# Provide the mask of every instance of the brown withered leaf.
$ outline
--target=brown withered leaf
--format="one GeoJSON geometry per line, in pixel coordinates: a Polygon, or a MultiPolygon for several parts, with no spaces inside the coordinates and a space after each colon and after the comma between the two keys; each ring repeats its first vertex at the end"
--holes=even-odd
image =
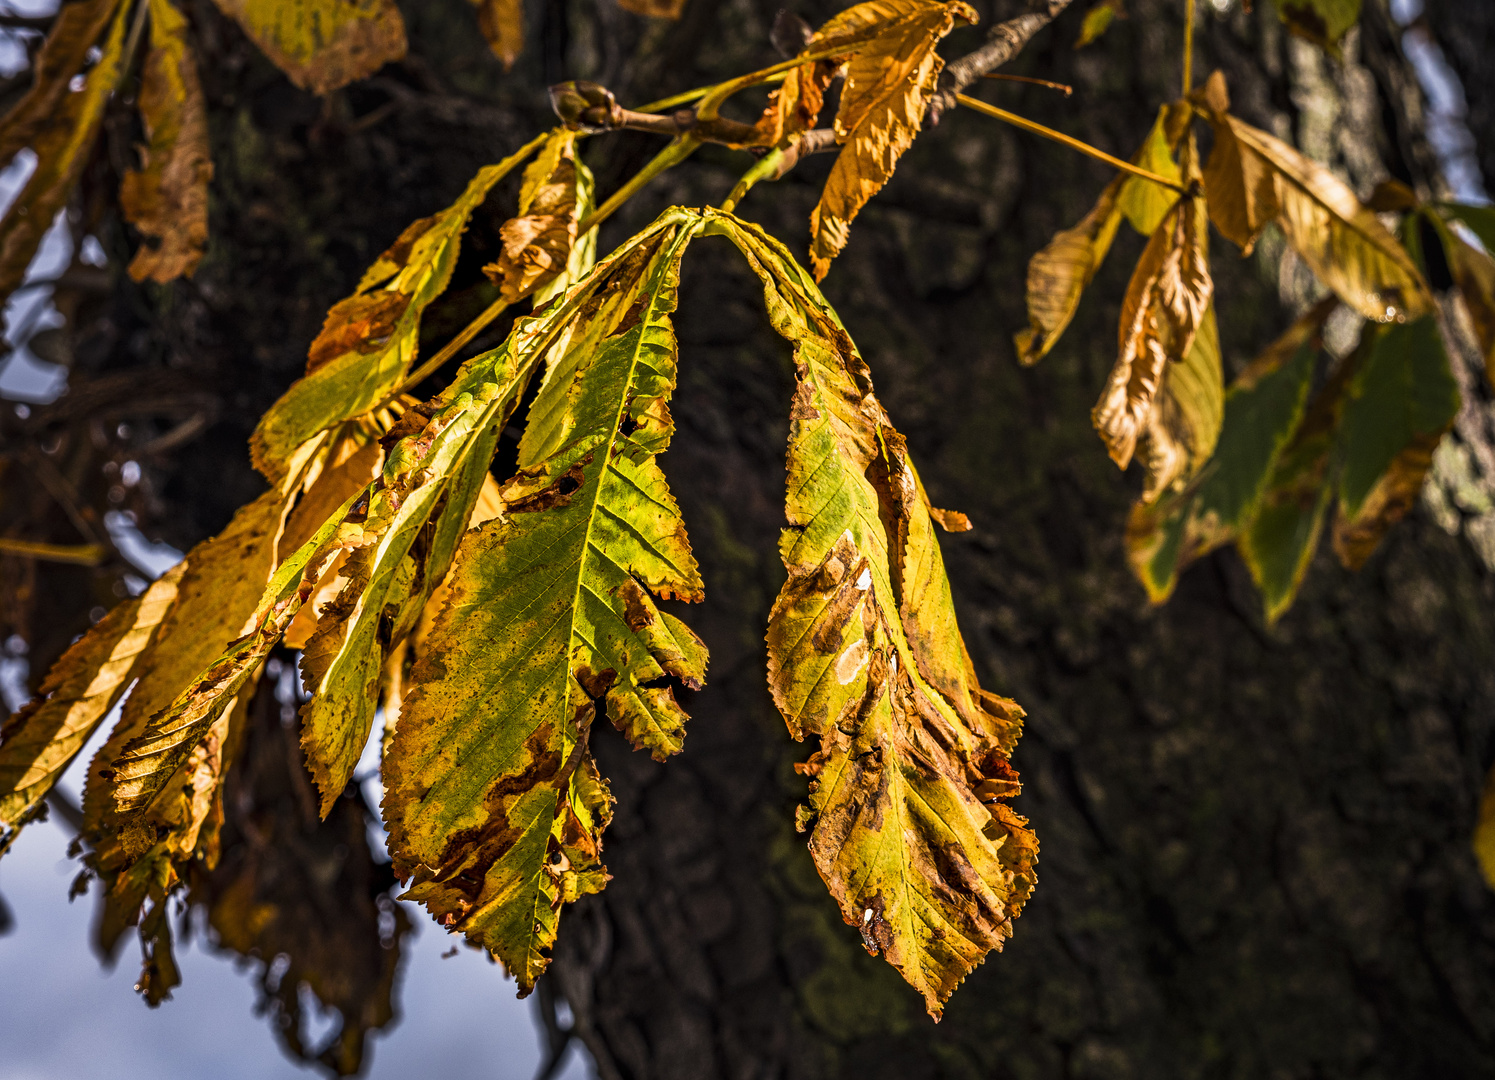
{"type": "Polygon", "coordinates": [[[814,860],[848,924],[858,929],[869,952],[882,954],[923,997],[934,1018],[965,974],[1005,941],[1035,882],[1036,838],[1005,801],[1021,788],[1008,760],[1021,730],[1021,708],[980,688],[960,635],[930,514],[904,444],[871,389],[870,373],[824,299],[785,249],[759,229],[714,213],[712,227],[733,239],[762,281],[771,322],[795,347],[797,382],[791,413],[785,530],[779,546],[789,577],[775,603],[768,630],[770,690],[794,737],[817,736],[821,746],[800,770],[811,777],[809,807],[798,814],[814,860]]]}
{"type": "Polygon", "coordinates": [[[32,83],[25,96],[0,119],[0,165],[7,163],[24,147],[29,146],[65,119],[71,79],[85,69],[88,53],[98,42],[122,0],[76,0],[59,7],[54,25],[34,59],[32,83]]]}
{"type": "Polygon", "coordinates": [[[478,20],[480,29],[495,55],[501,60],[506,71],[511,69],[523,49],[524,37],[523,0],[469,0],[477,9],[478,20]]]}
{"type": "Polygon", "coordinates": [[[1084,290],[1093,278],[1108,252],[1121,219],[1118,197],[1126,178],[1118,176],[1108,184],[1095,205],[1077,225],[1059,233],[1031,259],[1027,270],[1026,295],[1030,326],[1016,335],[1014,340],[1020,362],[1025,365],[1033,365],[1049,351],[1072,319],[1084,290]]]}
{"type": "Polygon", "coordinates": [[[138,661],[154,639],[162,619],[172,605],[185,564],[179,564],[136,598],[118,606],[81,638],[54,665],[39,688],[38,697],[0,726],[0,853],[4,852],[127,688],[137,672],[138,661]]]}
{"type": "Polygon", "coordinates": [[[235,20],[247,35],[296,86],[323,95],[372,74],[388,62],[404,57],[407,47],[404,23],[393,0],[213,0],[224,14],[235,20]]]}
{"type": "MultiPolygon", "coordinates": [[[[64,207],[94,146],[107,103],[119,80],[128,7],[109,5],[114,17],[98,60],[88,72],[82,91],[64,94],[59,101],[51,102],[47,114],[37,116],[28,131],[27,143],[37,156],[37,164],[22,190],[0,221],[0,297],[7,296],[21,283],[29,265],[58,211],[64,207]]],[[[92,26],[92,21],[81,27],[66,19],[58,26],[80,32],[92,26]]],[[[61,75],[65,87],[73,74],[61,75]]],[[[60,72],[63,57],[57,57],[60,72]]]]}
{"type": "Polygon", "coordinates": [[[394,988],[410,923],[401,907],[389,898],[395,879],[387,863],[375,862],[368,839],[372,816],[356,791],[338,800],[325,822],[320,819],[292,728],[284,727],[271,682],[265,681],[249,709],[243,745],[225,779],[221,854],[215,867],[194,861],[188,874],[190,903],[206,910],[212,946],[259,963],[257,1013],[268,1015],[277,1038],[295,1058],[319,1062],[338,1075],[356,1075],[363,1068],[369,1034],[397,1020],[394,988]],[[315,1045],[301,995],[309,989],[324,1010],[335,1009],[339,1022],[315,1045]]]}
{"type": "Polygon", "coordinates": [[[920,131],[927,106],[936,89],[943,62],[934,49],[959,18],[972,24],[980,20],[973,9],[960,0],[868,0],[838,14],[817,32],[816,39],[830,39],[876,29],[876,35],[859,47],[848,65],[834,126],[837,142],[843,145],[811,218],[811,266],[817,280],[823,278],[832,260],[846,244],[850,224],[863,206],[890,179],[898,160],[920,131]]]}
{"type": "Polygon", "coordinates": [[[1419,271],[1397,240],[1336,176],[1289,145],[1227,113],[1229,102],[1222,74],[1215,71],[1194,99],[1207,110],[1216,140],[1203,175],[1211,219],[1222,234],[1249,253],[1265,224],[1276,221],[1289,243],[1321,281],[1351,307],[1377,322],[1410,320],[1432,309],[1432,299],[1419,271]]]}
{"type": "MultiPolygon", "coordinates": [[[[1167,375],[1168,365],[1182,362],[1189,352],[1214,291],[1208,265],[1208,216],[1202,197],[1181,198],[1155,231],[1136,267],[1123,302],[1119,333],[1119,355],[1091,417],[1113,460],[1124,469],[1130,462],[1137,444],[1151,422],[1156,396],[1167,375]]],[[[1199,175],[1191,144],[1182,165],[1187,179],[1199,175]]]]}
{"type": "MultiPolygon", "coordinates": [[[[1471,245],[1446,224],[1439,211],[1427,211],[1424,216],[1432,222],[1438,233],[1447,262],[1485,359],[1487,378],[1495,386],[1495,261],[1490,254],[1471,245]]],[[[1415,227],[1415,220],[1408,227],[1415,227]]]]}
{"type": "Polygon", "coordinates": [[[484,267],[484,272],[501,287],[503,298],[510,303],[557,277],[566,269],[576,240],[578,224],[591,205],[592,174],[576,154],[577,133],[563,128],[555,130],[525,171],[516,217],[504,223],[500,230],[502,249],[498,260],[484,267]]]}
{"type": "Polygon", "coordinates": [[[1166,492],[1177,490],[1187,483],[1214,452],[1223,421],[1225,392],[1222,361],[1213,304],[1208,305],[1191,345],[1181,362],[1168,364],[1140,446],[1146,470],[1142,503],[1153,503],[1166,492]]]}
{"type": "Polygon", "coordinates": [[[149,0],[152,44],[145,61],[139,105],[149,144],[140,151],[144,170],[127,172],[121,183],[120,199],[124,217],[141,231],[145,239],[128,268],[132,279],[162,282],[193,273],[203,254],[208,239],[208,185],[212,175],[205,104],[185,20],[169,0],[149,0]]]}

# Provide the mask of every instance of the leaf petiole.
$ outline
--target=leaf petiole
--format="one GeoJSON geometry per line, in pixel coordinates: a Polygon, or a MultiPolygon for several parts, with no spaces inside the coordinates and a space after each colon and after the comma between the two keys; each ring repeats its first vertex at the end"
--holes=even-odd
{"type": "Polygon", "coordinates": [[[961,104],[1030,132],[1067,146],[1121,170],[1168,188],[1182,195],[1190,195],[1188,189],[1160,175],[1115,157],[1084,142],[1007,111],[962,94],[956,94],[956,100],[961,104]]]}
{"type": "Polygon", "coordinates": [[[726,213],[732,213],[741,200],[754,185],[766,178],[776,178],[779,167],[784,160],[785,154],[783,149],[775,148],[763,156],[741,177],[728,196],[720,205],[719,209],[726,213]]]}

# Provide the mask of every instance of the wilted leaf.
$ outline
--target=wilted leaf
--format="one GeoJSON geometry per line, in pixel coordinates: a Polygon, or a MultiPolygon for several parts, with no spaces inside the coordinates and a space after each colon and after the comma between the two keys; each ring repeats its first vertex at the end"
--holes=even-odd
{"type": "Polygon", "coordinates": [[[39,689],[38,697],[0,726],[0,855],[5,850],[131,683],[139,658],[154,639],[158,626],[173,602],[185,566],[181,563],[149,587],[140,597],[119,605],[71,647],[51,669],[39,689]]]}
{"type": "Polygon", "coordinates": [[[1349,306],[1379,323],[1414,318],[1432,309],[1431,295],[1409,255],[1373,213],[1330,171],[1283,142],[1223,111],[1228,104],[1223,77],[1217,71],[1197,96],[1209,110],[1216,141],[1203,175],[1212,219],[1222,233],[1249,253],[1265,224],[1276,221],[1289,243],[1318,277],[1349,306]]]}
{"type": "MultiPolygon", "coordinates": [[[[1487,376],[1495,386],[1495,260],[1485,251],[1479,250],[1465,241],[1435,213],[1429,212],[1425,217],[1435,225],[1451,273],[1467,311],[1485,360],[1487,376]]],[[[1414,218],[1407,227],[1416,227],[1414,218]]]]}
{"type": "Polygon", "coordinates": [[[1317,337],[1324,320],[1339,302],[1331,297],[1297,322],[1243,371],[1225,395],[1222,426],[1213,456],[1190,485],[1177,495],[1166,496],[1150,506],[1142,501],[1134,506],[1127,528],[1127,559],[1154,603],[1162,603],[1172,592],[1179,574],[1190,563],[1235,538],[1254,515],[1279,454],[1293,436],[1302,418],[1319,348],[1317,337]]]}
{"type": "Polygon", "coordinates": [[[1340,40],[1358,22],[1362,0],[1278,0],[1278,12],[1281,20],[1293,34],[1317,45],[1338,58],[1340,40]]]}
{"type": "Polygon", "coordinates": [[[640,15],[670,19],[677,19],[680,15],[686,0],[619,0],[619,6],[640,15]]]}
{"type": "Polygon", "coordinates": [[[1146,471],[1142,503],[1154,503],[1163,493],[1180,488],[1195,475],[1214,450],[1223,419],[1224,388],[1221,356],[1213,305],[1207,307],[1192,344],[1181,362],[1168,364],[1141,445],[1146,471]]]}
{"type": "Polygon", "coordinates": [[[32,83],[24,97],[0,119],[0,166],[8,163],[22,147],[32,146],[48,132],[58,130],[69,118],[67,102],[71,96],[70,80],[86,67],[89,51],[97,44],[122,0],[76,0],[58,7],[55,23],[34,59],[32,83]]]}
{"type": "MultiPolygon", "coordinates": [[[[483,269],[500,286],[504,299],[510,303],[560,276],[567,267],[577,236],[578,223],[592,208],[593,178],[587,166],[576,156],[576,132],[561,128],[553,132],[525,172],[516,217],[504,223],[500,230],[502,248],[499,259],[483,269]]],[[[587,241],[595,245],[594,232],[587,241]]]]}
{"type": "Polygon", "coordinates": [[[1030,327],[1018,333],[1014,340],[1020,361],[1025,365],[1033,365],[1052,348],[1072,318],[1082,295],[1108,252],[1121,219],[1118,197],[1126,178],[1119,175],[1107,185],[1096,204],[1080,223],[1055,235],[1047,246],[1034,255],[1028,266],[1026,295],[1030,327]]]}
{"type": "Polygon", "coordinates": [[[1430,315],[1409,323],[1373,327],[1368,350],[1351,384],[1340,427],[1340,452],[1344,461],[1338,484],[1339,506],[1333,534],[1334,550],[1346,568],[1357,569],[1367,560],[1390,525],[1404,516],[1414,503],[1437,446],[1457,415],[1461,397],[1441,341],[1436,318],[1430,315]]]}
{"type": "Polygon", "coordinates": [[[410,924],[404,912],[388,895],[396,880],[388,864],[374,861],[368,839],[372,816],[356,793],[338,800],[324,823],[315,810],[315,797],[297,751],[295,730],[284,727],[271,685],[265,683],[249,711],[244,742],[225,781],[221,858],[215,867],[192,863],[189,902],[205,909],[214,945],[260,963],[258,1013],[268,1013],[276,1036],[296,1058],[320,1062],[338,1075],[356,1075],[363,1065],[369,1033],[396,1020],[394,986],[410,924]],[[310,1040],[312,1022],[302,1002],[309,989],[323,1010],[336,1010],[337,1022],[315,1045],[310,1040]]]}
{"type": "MultiPolygon", "coordinates": [[[[1119,331],[1119,356],[1091,417],[1113,460],[1124,469],[1131,460],[1137,443],[1152,422],[1155,399],[1167,375],[1168,365],[1181,363],[1193,347],[1195,336],[1214,293],[1208,266],[1208,221],[1202,197],[1181,198],[1155,231],[1135,269],[1123,302],[1119,331]]],[[[1191,179],[1198,174],[1191,149],[1186,155],[1184,174],[1191,179]]]]}
{"type": "Polygon", "coordinates": [[[837,140],[843,146],[811,218],[811,265],[817,279],[823,278],[832,260],[845,245],[850,224],[862,207],[890,178],[898,160],[920,130],[927,105],[936,90],[943,64],[934,47],[951,29],[956,18],[975,24],[979,16],[961,0],[868,0],[838,14],[817,32],[816,39],[832,39],[878,27],[877,35],[858,49],[847,68],[834,127],[837,140]]]}
{"type": "Polygon", "coordinates": [[[469,0],[477,8],[479,27],[495,55],[501,60],[506,71],[511,69],[523,49],[524,35],[523,0],[469,0]]]}
{"type": "Polygon", "coordinates": [[[143,171],[128,171],[121,184],[120,201],[124,216],[146,237],[128,268],[132,279],[163,282],[193,273],[203,254],[208,235],[208,185],[212,175],[205,104],[194,55],[187,37],[187,22],[169,0],[150,0],[151,46],[145,62],[139,104],[149,145],[141,150],[143,171]]]}
{"type": "Polygon", "coordinates": [[[1075,44],[1074,49],[1080,49],[1096,40],[1104,34],[1118,15],[1124,16],[1121,0],[1102,0],[1088,10],[1082,23],[1081,32],[1075,44]]]}
{"type": "Polygon", "coordinates": [[[812,777],[809,808],[799,816],[817,866],[849,924],[859,928],[868,951],[882,953],[921,994],[934,1017],[962,978],[1007,936],[1035,882],[1036,838],[1003,800],[1020,789],[1008,759],[1021,729],[1021,709],[979,687],[959,633],[931,520],[903,441],[872,392],[869,372],[823,298],[781,245],[727,215],[712,215],[713,227],[732,238],[762,280],[771,323],[795,345],[797,384],[791,414],[786,528],[779,547],[790,576],[773,607],[768,633],[770,687],[794,737],[819,736],[820,748],[801,770],[812,777]]]}
{"type": "Polygon", "coordinates": [[[541,136],[498,164],[481,169],[458,200],[442,212],[414,223],[367,271],[354,294],[334,306],[309,352],[307,374],[291,386],[261,419],[250,442],[255,467],[276,482],[286,474],[286,462],[308,439],[342,421],[361,415],[388,397],[405,377],[417,353],[420,319],[426,307],[446,288],[459,252],[461,235],[470,217],[496,183],[531,154],[547,137],[541,136]]]}
{"type": "Polygon", "coordinates": [[[213,0],[221,10],[240,25],[247,35],[297,86],[322,95],[372,74],[390,61],[404,57],[407,46],[403,21],[393,0],[213,0]]]}
{"type": "Polygon", "coordinates": [[[667,404],[675,379],[675,347],[670,322],[681,255],[699,224],[676,210],[534,321],[534,340],[555,342],[529,425],[547,417],[546,436],[520,443],[519,472],[502,487],[503,513],[462,540],[447,588],[448,598],[412,674],[385,764],[385,814],[396,872],[412,882],[406,897],[424,903],[441,922],[498,955],[526,995],[548,964],[561,906],[605,885],[599,847],[612,802],[586,748],[598,704],[615,727],[660,759],[680,749],[685,719],[665,676],[697,688],[704,679],[705,649],[687,627],[656,607],[655,597],[701,598],[701,583],[679,514],[656,460],[674,431],[667,404]]]}
{"type": "MultiPolygon", "coordinates": [[[[0,297],[8,296],[22,281],[30,263],[58,211],[63,208],[93,148],[106,105],[119,80],[128,7],[118,7],[97,63],[88,71],[82,91],[60,95],[60,100],[51,100],[52,88],[40,85],[36,88],[38,107],[47,102],[49,111],[6,131],[26,131],[27,143],[36,154],[37,165],[19,194],[0,220],[0,297]]],[[[81,5],[78,20],[62,18],[58,28],[80,34],[92,27],[97,12],[92,5],[81,5]]],[[[65,88],[73,72],[60,76],[65,88]]],[[[58,71],[65,59],[59,46],[58,71]]]]}

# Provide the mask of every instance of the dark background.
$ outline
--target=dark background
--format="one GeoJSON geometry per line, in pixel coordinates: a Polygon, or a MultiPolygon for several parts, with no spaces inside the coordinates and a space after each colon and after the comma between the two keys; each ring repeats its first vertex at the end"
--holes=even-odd
{"type": "MultiPolygon", "coordinates": [[[[1087,419],[1113,357],[1120,298],[1142,239],[1126,228],[1059,346],[1034,370],[1017,367],[1010,335],[1025,324],[1022,280],[1031,253],[1082,215],[1110,176],[1104,166],[974,114],[958,112],[918,140],[889,186],[858,219],[824,286],[858,343],[938,505],[966,511],[976,528],[943,544],[965,635],[984,686],[1019,699],[1030,719],[1015,760],[1027,786],[1016,804],[1041,837],[1040,883],[1008,947],[969,977],[936,1027],[908,988],[842,924],[790,823],[804,784],[790,766],[809,751],[790,742],[764,690],[763,625],[783,574],[776,555],[791,369],[745,268],[725,243],[701,241],[687,257],[680,307],[679,435],[663,464],[684,509],[709,590],[706,605],[683,614],[713,650],[709,686],[685,703],[693,718],[685,754],[661,767],[599,728],[595,751],[619,801],[607,842],[610,888],[567,911],[546,1001],[563,996],[603,1078],[1479,1077],[1495,1074],[1495,903],[1468,849],[1483,777],[1495,754],[1495,582],[1460,528],[1418,509],[1356,576],[1321,552],[1297,606],[1270,630],[1239,559],[1221,551],[1187,571],[1172,602],[1153,610],[1123,564],[1122,525],[1141,478],[1113,469],[1087,419]]],[[[298,374],[325,311],[409,221],[447,204],[474,173],[550,123],[543,86],[568,76],[597,79],[634,104],[776,61],[767,33],[781,0],[690,0],[679,23],[643,20],[601,0],[530,3],[530,46],[505,77],[458,0],[405,4],[411,56],[324,101],[293,89],[206,0],[185,3],[203,44],[215,163],[210,252],[192,281],[140,288],[120,274],[134,243],[108,205],[132,132],[116,122],[84,185],[77,228],[103,241],[110,269],[59,288],[71,392],[23,422],[5,410],[0,433],[10,444],[66,437],[83,502],[134,510],[146,534],[187,550],[262,489],[244,447],[257,418],[298,374]],[[104,467],[141,461],[142,482],[125,491],[104,467]]],[[[1284,35],[1271,3],[1201,0],[1195,72],[1227,71],[1236,113],[1330,163],[1364,195],[1388,174],[1436,191],[1420,96],[1385,5],[1373,0],[1341,66],[1284,35]]],[[[1178,87],[1182,4],[1137,0],[1097,45],[1074,51],[1085,0],[1079,0],[1006,70],[1073,83],[1073,98],[1011,84],[986,85],[980,95],[1127,157],[1178,87]]],[[[95,571],[0,558],[6,627],[29,642],[34,678],[111,594],[122,563],[95,571]]],[[[1217,310],[1229,373],[1285,327],[1307,295],[1291,261],[1269,240],[1248,260],[1216,237],[1217,310]]],[[[1485,176],[1495,175],[1495,90],[1482,68],[1495,42],[1495,14],[1487,3],[1429,0],[1427,25],[1463,79],[1485,176]]],[[[711,147],[649,188],[602,230],[604,251],[671,203],[719,202],[750,159],[711,147]]],[[[514,197],[511,184],[476,217],[450,298],[428,316],[427,353],[487,301],[480,273],[514,197]]],[[[801,251],[829,157],[752,191],[739,210],[801,251]]],[[[621,132],[589,139],[584,152],[607,193],[659,148],[653,136],[621,132]]],[[[38,496],[33,521],[68,536],[63,513],[38,496]]],[[[988,24],[1020,9],[1000,0],[976,5],[988,24]]],[[[951,35],[947,57],[975,46],[979,29],[951,35]]],[[[836,7],[797,8],[816,24],[836,7]]]]}

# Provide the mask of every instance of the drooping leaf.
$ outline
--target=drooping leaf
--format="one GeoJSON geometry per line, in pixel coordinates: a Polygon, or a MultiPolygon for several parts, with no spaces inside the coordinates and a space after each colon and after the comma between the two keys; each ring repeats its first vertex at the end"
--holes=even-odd
{"type": "Polygon", "coordinates": [[[819,30],[815,38],[832,39],[878,27],[876,35],[859,48],[848,65],[834,127],[836,138],[842,147],[811,218],[811,265],[817,279],[823,278],[832,260],[846,244],[850,224],[862,207],[890,179],[897,162],[921,128],[928,102],[935,93],[943,62],[934,49],[959,18],[974,25],[979,16],[961,0],[867,0],[840,13],[819,30]]]}
{"type": "MultiPolygon", "coordinates": [[[[27,144],[36,153],[37,163],[26,184],[0,220],[0,297],[7,296],[21,283],[29,265],[58,211],[64,207],[89,157],[102,122],[105,107],[118,82],[128,8],[110,4],[114,17],[98,60],[88,72],[82,90],[51,101],[51,89],[38,85],[37,103],[50,102],[50,111],[34,117],[34,123],[17,122],[15,131],[27,130],[27,144]]],[[[97,11],[80,4],[79,20],[87,19],[83,26],[71,19],[63,19],[58,27],[71,33],[90,29],[97,11]]],[[[73,74],[62,76],[65,88],[73,74]]],[[[64,57],[57,56],[59,72],[64,57]]]]}
{"type": "Polygon", "coordinates": [[[23,98],[0,119],[0,165],[7,164],[23,147],[34,146],[38,139],[56,142],[55,134],[48,139],[46,133],[54,131],[69,118],[65,103],[71,95],[70,81],[87,67],[88,52],[95,47],[122,0],[75,0],[59,6],[54,25],[34,59],[32,84],[23,98]]]}
{"type": "Polygon", "coordinates": [[[670,19],[678,19],[684,6],[685,0],[619,0],[619,6],[640,15],[670,19]]]}
{"type": "MultiPolygon", "coordinates": [[[[1131,460],[1137,444],[1152,423],[1155,401],[1171,364],[1180,364],[1190,352],[1214,291],[1208,265],[1208,219],[1203,197],[1181,198],[1153,234],[1136,267],[1123,302],[1119,331],[1119,355],[1091,417],[1113,460],[1124,469],[1131,460]]],[[[1198,172],[1191,139],[1185,156],[1184,175],[1192,180],[1198,172]]]]}
{"type": "Polygon", "coordinates": [[[1344,461],[1338,484],[1339,505],[1333,532],[1334,550],[1347,569],[1358,569],[1369,557],[1390,525],[1405,515],[1415,501],[1438,444],[1451,425],[1462,401],[1442,343],[1436,318],[1430,315],[1408,323],[1373,327],[1370,347],[1350,386],[1340,426],[1340,452],[1344,461]]]}
{"type": "Polygon", "coordinates": [[[404,57],[407,47],[404,23],[393,0],[213,0],[224,14],[235,20],[247,35],[296,86],[323,95],[372,74],[387,63],[404,57]]]}
{"type": "Polygon", "coordinates": [[[960,980],[993,949],[1000,948],[1035,883],[1036,838],[1003,800],[1020,790],[1008,760],[1021,729],[1021,708],[980,688],[959,633],[929,511],[904,444],[872,391],[868,369],[816,288],[783,247],[754,227],[714,213],[711,227],[732,238],[762,280],[771,322],[795,347],[797,382],[791,414],[787,517],[780,550],[789,575],[769,617],[769,684],[793,736],[818,735],[821,747],[801,770],[812,778],[809,807],[799,813],[816,865],[849,924],[858,928],[869,951],[882,954],[922,996],[935,1018],[960,980]]]}
{"type": "Polygon", "coordinates": [[[1235,538],[1255,514],[1277,459],[1302,420],[1318,351],[1318,334],[1324,320],[1339,303],[1332,297],[1299,320],[1240,374],[1225,395],[1222,426],[1213,456],[1198,474],[1198,479],[1176,495],[1167,495],[1152,505],[1140,501],[1134,506],[1127,528],[1127,559],[1155,604],[1170,597],[1180,572],[1189,564],[1235,538]]]}
{"type": "Polygon", "coordinates": [[[1460,221],[1473,231],[1485,248],[1486,252],[1495,253],[1495,206],[1481,206],[1445,201],[1434,204],[1446,217],[1460,221]]]}
{"type": "Polygon", "coordinates": [[[1074,315],[1083,291],[1094,277],[1110,248],[1121,219],[1118,197],[1126,178],[1119,176],[1109,183],[1090,212],[1074,227],[1057,233],[1047,246],[1034,255],[1027,269],[1026,294],[1030,327],[1014,335],[1020,363],[1033,365],[1052,348],[1074,315]]]}
{"type": "Polygon", "coordinates": [[[318,1061],[338,1075],[357,1075],[364,1063],[369,1034],[397,1020],[394,988],[411,922],[388,895],[395,879],[386,862],[375,861],[368,840],[372,816],[356,793],[339,800],[324,823],[315,811],[315,797],[298,755],[295,730],[284,727],[271,685],[264,684],[249,710],[243,744],[225,781],[221,856],[216,866],[190,864],[188,903],[205,911],[212,945],[259,964],[257,1013],[269,1015],[272,1029],[287,1051],[304,1061],[318,1061]],[[334,1025],[312,1041],[312,1018],[304,1005],[308,990],[322,1010],[337,1010],[334,1025]]]}
{"type": "Polygon", "coordinates": [[[38,697],[0,726],[0,855],[5,850],[131,683],[139,659],[154,638],[161,621],[174,600],[184,566],[180,563],[138,597],[118,606],[73,645],[51,669],[39,689],[38,697]]]}
{"type": "MultiPolygon", "coordinates": [[[[1081,32],[1073,47],[1077,50],[1095,41],[1107,31],[1116,17],[1125,15],[1122,6],[1122,0],[1101,0],[1088,10],[1082,23],[1081,32]]],[[[1142,230],[1148,234],[1152,230],[1142,230]]]]}
{"type": "Polygon", "coordinates": [[[208,185],[212,175],[205,104],[185,20],[169,0],[149,0],[152,44],[145,61],[139,104],[149,145],[141,151],[143,171],[128,171],[121,184],[120,201],[125,218],[139,229],[145,238],[128,269],[134,281],[149,279],[161,282],[192,274],[203,255],[208,235],[208,185]]]}
{"type": "Polygon", "coordinates": [[[309,351],[307,374],[291,386],[261,419],[250,442],[255,467],[275,482],[285,476],[287,461],[308,439],[342,421],[361,415],[390,396],[407,373],[416,355],[421,317],[426,307],[446,288],[459,252],[461,235],[470,217],[496,183],[533,153],[547,137],[540,136],[498,164],[482,169],[455,203],[442,212],[412,224],[367,271],[354,294],[335,305],[309,351]]]}
{"type": "Polygon", "coordinates": [[[1154,503],[1163,493],[1180,489],[1195,475],[1215,449],[1223,418],[1224,399],[1223,370],[1213,304],[1207,307],[1190,348],[1180,362],[1168,364],[1140,445],[1146,470],[1142,503],[1154,503]]]}
{"type": "Polygon", "coordinates": [[[1375,215],[1335,175],[1284,142],[1229,115],[1223,75],[1216,71],[1195,98],[1208,110],[1216,141],[1203,175],[1211,217],[1219,231],[1249,253],[1265,224],[1276,221],[1289,243],[1321,281],[1357,312],[1380,323],[1415,318],[1433,308],[1429,291],[1411,258],[1375,215]]]}
{"type": "Polygon", "coordinates": [[[1464,240],[1435,212],[1424,215],[1437,230],[1445,257],[1464,304],[1485,360],[1487,377],[1495,386],[1495,261],[1486,250],[1479,250],[1464,240]]]}
{"type": "Polygon", "coordinates": [[[1336,438],[1347,389],[1364,357],[1366,339],[1362,339],[1362,347],[1345,359],[1313,397],[1293,438],[1276,459],[1253,516],[1235,543],[1262,596],[1267,624],[1275,622],[1292,604],[1318,546],[1325,518],[1332,502],[1339,471],[1336,438]]]}
{"type": "Polygon", "coordinates": [[[1294,35],[1317,45],[1337,58],[1341,39],[1358,22],[1362,0],[1278,0],[1277,6],[1280,19],[1294,35]]]}
{"type": "MultiPolygon", "coordinates": [[[[1173,147],[1182,134],[1189,115],[1187,108],[1179,106],[1161,106],[1155,122],[1142,146],[1133,159],[1132,163],[1181,184],[1182,174],[1174,158],[1173,147]]],[[[1118,204],[1129,223],[1144,236],[1151,237],[1180,197],[1178,192],[1138,176],[1128,176],[1123,179],[1118,204]]]]}
{"type": "Polygon", "coordinates": [[[511,69],[522,51],[524,42],[523,0],[469,0],[477,8],[479,27],[494,53],[501,61],[506,71],[511,69]]]}
{"type": "Polygon", "coordinates": [[[412,674],[385,764],[385,814],[396,872],[412,882],[407,896],[500,958],[526,995],[547,965],[561,906],[606,883],[599,848],[612,801],[587,749],[589,729],[600,706],[611,723],[660,759],[679,750],[686,718],[665,681],[667,675],[695,688],[704,680],[705,648],[683,624],[656,606],[655,597],[701,598],[701,583],[677,509],[656,462],[674,430],[667,404],[676,376],[671,323],[680,256],[699,225],[694,215],[672,210],[628,250],[604,263],[562,301],[535,319],[532,339],[550,350],[549,367],[532,410],[530,427],[547,417],[546,435],[521,444],[518,474],[502,486],[502,514],[462,540],[448,586],[448,598],[412,674]]]}
{"type": "MultiPolygon", "coordinates": [[[[504,299],[511,303],[554,280],[567,269],[577,237],[577,225],[592,207],[593,183],[591,172],[576,154],[577,133],[563,128],[553,131],[525,172],[516,217],[504,223],[500,230],[502,248],[499,259],[483,269],[501,288],[504,299]]],[[[595,246],[595,232],[590,232],[585,242],[595,246]]]]}

